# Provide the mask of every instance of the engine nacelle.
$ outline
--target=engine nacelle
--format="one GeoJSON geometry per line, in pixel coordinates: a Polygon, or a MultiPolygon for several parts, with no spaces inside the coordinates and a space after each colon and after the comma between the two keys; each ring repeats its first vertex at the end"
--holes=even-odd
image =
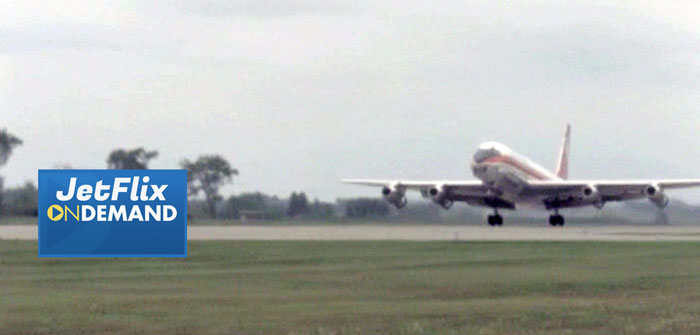
{"type": "Polygon", "coordinates": [[[395,185],[391,185],[383,187],[381,192],[384,199],[393,205],[397,208],[403,208],[407,204],[407,200],[405,196],[405,189],[400,187],[394,184],[395,185]]]}
{"type": "Polygon", "coordinates": [[[658,196],[662,191],[658,185],[651,184],[646,187],[644,192],[648,196],[646,197],[652,198],[658,196]]]}
{"type": "Polygon", "coordinates": [[[446,190],[443,185],[438,185],[433,187],[428,190],[428,194],[432,201],[446,209],[448,209],[453,205],[453,201],[448,198],[448,194],[446,190]]]}
{"type": "Polygon", "coordinates": [[[644,192],[648,199],[659,208],[664,208],[669,204],[669,199],[664,193],[662,189],[657,185],[650,185],[645,188],[644,192]]]}
{"type": "Polygon", "coordinates": [[[587,185],[581,190],[583,198],[588,199],[599,199],[600,197],[598,190],[594,185],[587,185]]]}
{"type": "Polygon", "coordinates": [[[598,209],[602,209],[605,204],[605,201],[603,201],[596,186],[592,185],[587,185],[581,190],[582,196],[585,200],[592,200],[593,202],[593,206],[597,208],[598,209]]]}

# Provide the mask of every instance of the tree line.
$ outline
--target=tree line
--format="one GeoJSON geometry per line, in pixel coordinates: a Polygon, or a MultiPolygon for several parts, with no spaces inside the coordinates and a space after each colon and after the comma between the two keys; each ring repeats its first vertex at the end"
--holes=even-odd
{"type": "MultiPolygon", "coordinates": [[[[311,201],[304,192],[292,192],[288,198],[280,198],[263,194],[259,192],[234,195],[224,199],[220,193],[220,187],[233,182],[233,178],[240,172],[219,154],[200,155],[196,160],[185,159],[179,163],[180,167],[187,170],[188,194],[188,212],[190,217],[205,219],[244,219],[275,220],[287,218],[320,219],[328,220],[338,216],[343,216],[351,218],[380,217],[388,215],[390,210],[387,204],[379,199],[352,199],[335,203],[322,202],[317,199],[311,201]]],[[[30,181],[16,188],[5,189],[2,177],[0,175],[0,215],[12,216],[37,215],[37,187],[30,181]]],[[[150,163],[159,156],[158,150],[148,150],[142,147],[131,149],[116,148],[107,155],[106,164],[108,169],[148,169],[150,163]]],[[[0,129],[0,168],[7,163],[13,151],[23,143],[20,138],[4,129],[0,129]]],[[[71,168],[67,164],[62,168],[71,168]]]]}
{"type": "MultiPolygon", "coordinates": [[[[187,170],[188,196],[196,196],[203,193],[211,217],[216,217],[216,204],[222,200],[219,190],[222,186],[233,181],[233,176],[238,175],[238,170],[232,167],[226,159],[219,155],[202,155],[193,161],[185,159],[179,163],[180,167],[187,170]]],[[[157,150],[148,150],[140,147],[133,149],[116,149],[110,152],[106,161],[108,169],[148,169],[149,163],[159,155],[157,150]]],[[[27,209],[22,209],[19,207],[31,207],[36,202],[35,195],[33,201],[29,201],[33,192],[36,193],[36,188],[30,182],[20,188],[13,189],[9,192],[4,191],[4,179],[0,175],[0,214],[5,214],[7,211],[3,197],[8,194],[12,200],[12,211],[21,214],[26,214],[27,209]],[[19,203],[24,203],[25,205],[20,206],[19,203]]],[[[12,153],[23,141],[3,127],[0,131],[0,168],[7,163],[12,153]]]]}

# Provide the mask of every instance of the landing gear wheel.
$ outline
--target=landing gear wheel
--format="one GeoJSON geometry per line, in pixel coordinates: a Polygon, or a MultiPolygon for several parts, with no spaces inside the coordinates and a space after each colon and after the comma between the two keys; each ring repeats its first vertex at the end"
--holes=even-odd
{"type": "Polygon", "coordinates": [[[503,223],[503,218],[501,215],[497,214],[495,215],[489,215],[488,218],[488,224],[491,226],[501,226],[503,223]]]}
{"type": "Polygon", "coordinates": [[[549,222],[551,226],[563,226],[565,222],[565,221],[564,217],[558,214],[554,214],[556,215],[551,215],[549,219],[549,222]]]}

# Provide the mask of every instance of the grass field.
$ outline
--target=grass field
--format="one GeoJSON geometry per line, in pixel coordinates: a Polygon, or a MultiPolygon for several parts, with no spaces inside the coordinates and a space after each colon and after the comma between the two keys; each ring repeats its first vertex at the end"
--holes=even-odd
{"type": "Polygon", "coordinates": [[[191,242],[188,259],[37,259],[36,242],[0,241],[0,334],[79,334],[84,333],[133,334],[472,334],[700,334],[700,245],[696,243],[482,242],[476,243],[428,242],[191,242]]]}

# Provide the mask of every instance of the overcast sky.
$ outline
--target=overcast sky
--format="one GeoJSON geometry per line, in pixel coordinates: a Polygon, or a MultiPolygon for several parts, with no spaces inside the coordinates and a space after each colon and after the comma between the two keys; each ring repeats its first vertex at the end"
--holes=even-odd
{"type": "MultiPolygon", "coordinates": [[[[228,193],[256,190],[285,196],[293,190],[301,190],[327,201],[340,196],[373,195],[379,191],[339,184],[343,177],[450,179],[472,179],[468,163],[478,143],[496,139],[549,168],[553,167],[565,123],[573,123],[571,178],[700,178],[700,2],[694,1],[580,1],[521,1],[443,1],[225,0],[203,1],[0,1],[0,125],[25,140],[1,172],[10,186],[36,180],[37,169],[69,164],[76,168],[103,168],[110,149],[142,146],[161,152],[152,168],[176,168],[181,160],[207,153],[221,154],[241,171],[228,193]]],[[[700,190],[673,193],[690,202],[700,203],[700,190]]]]}

